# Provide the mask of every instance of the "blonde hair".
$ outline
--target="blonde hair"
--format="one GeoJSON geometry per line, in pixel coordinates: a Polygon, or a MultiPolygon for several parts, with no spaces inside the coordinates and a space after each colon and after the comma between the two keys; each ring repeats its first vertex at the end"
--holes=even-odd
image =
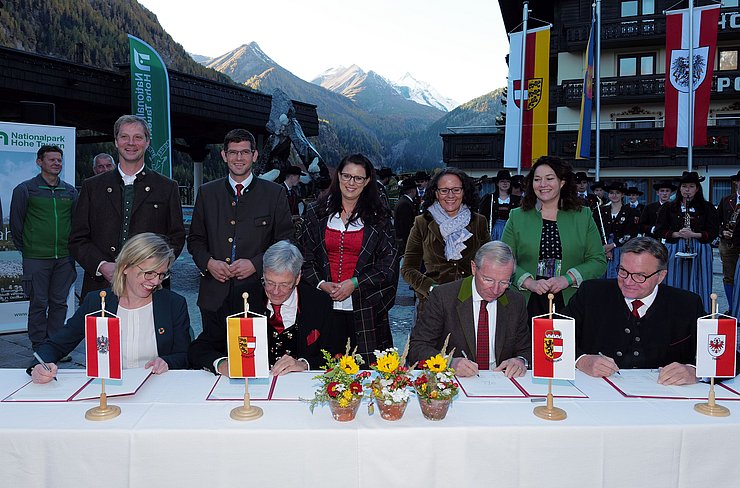
{"type": "MultiPolygon", "coordinates": [[[[125,292],[126,277],[124,270],[138,265],[147,260],[152,258],[156,260],[155,269],[166,263],[168,270],[176,258],[172,249],[162,236],[152,233],[142,233],[130,238],[124,245],[117,259],[112,281],[112,291],[120,298],[125,292]]],[[[160,282],[157,289],[161,289],[161,284],[160,282]]]]}

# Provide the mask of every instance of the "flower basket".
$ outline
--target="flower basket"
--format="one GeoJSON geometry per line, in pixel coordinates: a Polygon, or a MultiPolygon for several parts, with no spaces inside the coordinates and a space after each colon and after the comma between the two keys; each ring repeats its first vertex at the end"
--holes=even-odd
{"type": "Polygon", "coordinates": [[[372,381],[369,387],[383,419],[392,421],[399,420],[404,414],[410,395],[410,390],[412,377],[408,367],[404,366],[408,348],[408,342],[406,349],[400,358],[396,348],[390,348],[383,351],[374,351],[376,361],[369,366],[377,373],[377,377],[372,381]]]}
{"type": "Polygon", "coordinates": [[[447,360],[443,354],[438,354],[425,361],[421,372],[414,381],[414,385],[423,415],[426,419],[435,421],[444,419],[451,403],[458,392],[459,386],[454,380],[454,370],[448,366],[447,360]]]}

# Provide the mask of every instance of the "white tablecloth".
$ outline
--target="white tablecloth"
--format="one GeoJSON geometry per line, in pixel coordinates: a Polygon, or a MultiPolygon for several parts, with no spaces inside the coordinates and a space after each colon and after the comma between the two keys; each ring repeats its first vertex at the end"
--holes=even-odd
{"type": "MultiPolygon", "coordinates": [[[[400,422],[385,422],[377,412],[370,418],[364,405],[353,423],[334,422],[327,407],[318,407],[312,416],[306,404],[294,401],[260,401],[265,416],[254,422],[234,422],[228,415],[237,402],[205,400],[216,378],[204,371],[172,371],[149,379],[135,396],[109,399],[123,410],[118,418],[103,422],[85,421],[83,413],[97,402],[37,403],[0,403],[0,487],[213,487],[238,486],[321,487],[325,486],[418,487],[502,486],[509,487],[734,487],[740,487],[740,401],[722,401],[732,412],[729,418],[709,418],[693,411],[695,401],[626,399],[604,381],[579,374],[576,383],[589,399],[556,399],[556,405],[567,410],[567,420],[549,423],[532,415],[534,404],[528,399],[466,399],[462,393],[443,422],[425,421],[414,398],[400,422]]],[[[29,380],[23,370],[0,370],[0,399],[29,380]]]]}

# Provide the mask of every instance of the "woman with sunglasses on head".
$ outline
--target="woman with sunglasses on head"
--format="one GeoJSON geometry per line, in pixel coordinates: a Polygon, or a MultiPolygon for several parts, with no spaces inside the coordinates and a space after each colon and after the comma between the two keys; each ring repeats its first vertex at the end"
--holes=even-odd
{"type": "Polygon", "coordinates": [[[430,291],[434,286],[471,276],[471,262],[480,246],[491,240],[486,218],[475,212],[478,207],[478,197],[473,180],[465,172],[453,167],[448,167],[437,173],[429,183],[422,204],[423,214],[416,217],[407,242],[401,273],[404,279],[416,293],[418,300],[416,313],[421,314],[430,291]],[[425,268],[421,271],[422,262],[425,268]]]}
{"type": "MultiPolygon", "coordinates": [[[[120,318],[121,338],[121,354],[123,368],[150,368],[154,374],[164,373],[170,369],[187,369],[187,351],[191,340],[189,316],[185,299],[177,293],[162,288],[161,284],[169,275],[170,268],[175,259],[174,252],[161,236],[151,233],[143,233],[130,238],[124,245],[116,260],[111,289],[106,290],[105,304],[106,311],[120,318]]],[[[71,352],[85,338],[85,316],[99,311],[101,304],[100,291],[94,291],[87,294],[74,315],[59,332],[40,345],[36,352],[52,370],[48,371],[37,363],[30,372],[34,383],[47,383],[56,376],[57,367],[54,363],[71,352]]]]}
{"type": "Polygon", "coordinates": [[[334,302],[320,339],[323,348],[334,354],[345,352],[347,338],[369,366],[374,351],[392,347],[392,337],[387,313],[394,303],[397,285],[394,281],[393,265],[396,261],[395,239],[389,210],[383,205],[375,179],[373,164],[363,154],[355,154],[346,157],[340,162],[330,186],[315,203],[308,208],[305,215],[305,226],[301,241],[305,260],[302,271],[303,280],[325,292],[334,302]]]}
{"type": "Polygon", "coordinates": [[[521,207],[512,210],[502,238],[512,249],[516,258],[516,267],[513,282],[527,297],[530,317],[549,312],[548,293],[555,294],[554,302],[556,311],[562,309],[583,281],[601,276],[606,271],[606,258],[601,239],[590,208],[582,206],[577,197],[574,175],[569,164],[558,157],[542,156],[533,165],[526,178],[528,191],[522,200],[521,207]]]}

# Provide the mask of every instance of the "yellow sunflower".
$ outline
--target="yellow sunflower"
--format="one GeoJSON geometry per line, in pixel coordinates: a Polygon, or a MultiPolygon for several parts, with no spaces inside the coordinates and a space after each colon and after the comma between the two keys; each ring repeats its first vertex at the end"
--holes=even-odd
{"type": "Polygon", "coordinates": [[[399,367],[400,363],[399,356],[395,353],[391,353],[379,357],[377,360],[377,367],[378,371],[385,373],[392,373],[399,367]]]}
{"type": "Polygon", "coordinates": [[[426,361],[426,365],[429,370],[433,372],[441,372],[447,369],[447,363],[445,358],[440,354],[436,354],[438,355],[432,357],[426,361]]]}
{"type": "Polygon", "coordinates": [[[354,358],[350,356],[343,356],[340,360],[340,366],[343,371],[348,374],[357,374],[359,367],[354,358]]]}

